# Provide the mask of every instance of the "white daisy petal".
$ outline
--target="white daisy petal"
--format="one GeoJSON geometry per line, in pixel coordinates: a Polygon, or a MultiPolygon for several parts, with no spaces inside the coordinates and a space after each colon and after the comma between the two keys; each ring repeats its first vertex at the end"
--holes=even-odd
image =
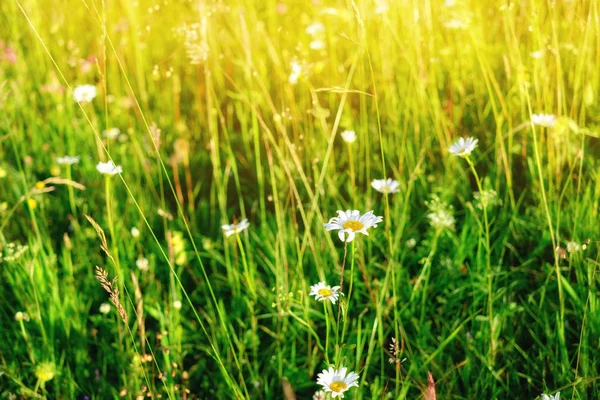
{"type": "Polygon", "coordinates": [[[100,162],[99,162],[96,167],[97,171],[103,174],[108,175],[115,175],[123,172],[123,168],[119,165],[115,165],[113,161],[111,160],[106,163],[100,162]]]}
{"type": "Polygon", "coordinates": [[[221,226],[222,230],[223,230],[226,237],[229,237],[235,234],[237,234],[247,229],[250,225],[247,219],[242,219],[239,223],[227,224],[221,226]]]}
{"type": "Polygon", "coordinates": [[[324,391],[331,394],[331,398],[344,397],[344,392],[354,386],[358,387],[358,383],[359,375],[353,372],[347,373],[347,368],[343,367],[337,370],[330,366],[328,370],[324,370],[318,375],[317,384],[321,385],[324,391]]]}
{"type": "Polygon", "coordinates": [[[460,137],[458,141],[451,145],[449,152],[456,156],[465,157],[469,156],[472,152],[477,146],[478,140],[471,137],[465,138],[460,137]]]}
{"type": "Polygon", "coordinates": [[[324,224],[326,231],[338,230],[338,236],[342,242],[351,242],[355,237],[356,233],[368,234],[367,230],[376,227],[378,223],[383,221],[383,217],[374,215],[373,211],[369,211],[363,215],[357,210],[345,210],[347,211],[337,210],[338,216],[330,219],[328,223],[324,224]]]}

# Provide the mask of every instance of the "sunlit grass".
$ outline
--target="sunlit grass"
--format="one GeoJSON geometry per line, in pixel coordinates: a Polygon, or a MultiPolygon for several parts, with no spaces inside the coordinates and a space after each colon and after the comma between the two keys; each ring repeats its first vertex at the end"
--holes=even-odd
{"type": "Polygon", "coordinates": [[[0,5],[0,397],[13,398],[295,398],[343,394],[345,398],[529,399],[561,392],[561,398],[599,399],[600,317],[598,308],[599,108],[600,11],[596,1],[526,2],[464,1],[196,1],[8,0],[0,5]]]}

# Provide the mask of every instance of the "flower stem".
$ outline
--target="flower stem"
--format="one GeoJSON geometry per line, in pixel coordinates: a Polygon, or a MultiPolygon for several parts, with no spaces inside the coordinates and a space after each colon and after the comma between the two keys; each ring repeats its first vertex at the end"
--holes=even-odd
{"type": "Polygon", "coordinates": [[[491,340],[490,347],[491,352],[490,356],[490,360],[493,365],[495,357],[496,350],[495,327],[493,315],[493,273],[491,263],[491,258],[490,233],[489,222],[487,212],[487,200],[483,192],[483,187],[479,176],[470,157],[465,157],[475,178],[479,190],[483,212],[484,220],[484,232],[481,233],[484,235],[484,244],[486,252],[487,280],[488,302],[488,315],[490,326],[490,336],[491,340]]]}

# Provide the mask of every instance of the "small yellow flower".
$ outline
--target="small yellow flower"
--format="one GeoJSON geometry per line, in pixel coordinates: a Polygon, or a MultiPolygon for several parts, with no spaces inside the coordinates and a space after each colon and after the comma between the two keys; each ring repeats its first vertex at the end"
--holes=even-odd
{"type": "Polygon", "coordinates": [[[37,201],[34,199],[31,198],[27,199],[27,201],[28,206],[32,209],[35,209],[37,206],[37,201]]]}
{"type": "Polygon", "coordinates": [[[46,186],[45,182],[41,181],[39,181],[35,184],[35,188],[40,190],[44,188],[46,186]]]}
{"type": "Polygon", "coordinates": [[[39,381],[43,383],[47,382],[53,379],[55,375],[55,365],[51,362],[45,362],[40,364],[36,367],[35,374],[39,381]]]}

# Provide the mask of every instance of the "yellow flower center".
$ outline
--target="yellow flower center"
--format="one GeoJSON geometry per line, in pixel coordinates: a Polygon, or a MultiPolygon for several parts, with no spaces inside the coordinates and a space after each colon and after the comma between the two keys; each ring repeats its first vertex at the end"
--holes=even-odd
{"type": "Polygon", "coordinates": [[[361,222],[354,220],[350,220],[352,221],[347,221],[343,226],[344,229],[350,229],[353,231],[358,231],[364,228],[364,226],[361,222]]]}
{"type": "Polygon", "coordinates": [[[330,389],[334,392],[340,392],[343,390],[347,388],[347,386],[344,382],[340,381],[335,381],[330,384],[330,389]]]}
{"type": "Polygon", "coordinates": [[[331,290],[326,288],[323,288],[318,291],[318,294],[324,297],[328,297],[332,295],[332,291],[331,290]]]}

